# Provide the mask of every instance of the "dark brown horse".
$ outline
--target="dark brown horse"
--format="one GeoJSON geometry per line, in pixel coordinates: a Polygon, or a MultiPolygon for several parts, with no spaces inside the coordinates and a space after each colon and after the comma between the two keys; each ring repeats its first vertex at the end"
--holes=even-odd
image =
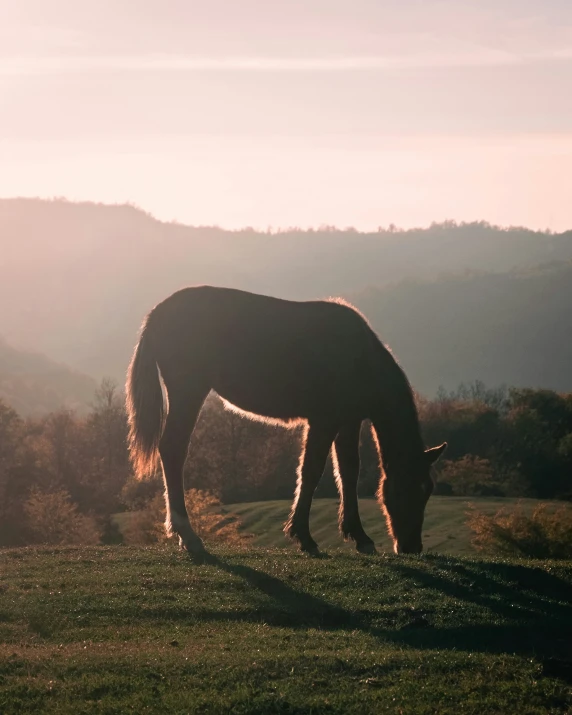
{"type": "Polygon", "coordinates": [[[333,443],[335,450],[336,476],[341,499],[339,519],[341,534],[354,540],[359,552],[375,553],[374,544],[362,527],[358,509],[359,436],[362,420],[370,419],[381,450],[383,472],[378,495],[384,510],[396,552],[417,553],[422,550],[421,534],[425,507],[433,488],[430,468],[447,444],[426,451],[422,441],[414,396],[405,374],[358,310],[340,301],[293,302],[225,288],[202,286],[180,290],[155,307],[147,316],[128,371],[127,392],[131,456],[137,476],[153,471],[160,456],[166,490],[167,532],[179,534],[181,544],[194,556],[204,555],[204,546],[190,525],[184,501],[183,470],[190,439],[203,402],[211,390],[250,416],[292,424],[302,421],[307,422],[305,446],[301,456],[295,500],[284,531],[299,542],[301,550],[316,554],[318,548],[308,529],[312,498],[333,443]],[[168,409],[166,416],[159,372],[166,388],[168,409]]]}

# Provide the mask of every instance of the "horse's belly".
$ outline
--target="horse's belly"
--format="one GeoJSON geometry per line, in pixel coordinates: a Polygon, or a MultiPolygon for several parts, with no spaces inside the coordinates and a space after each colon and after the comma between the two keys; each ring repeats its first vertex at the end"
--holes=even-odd
{"type": "Polygon", "coordinates": [[[243,380],[241,383],[222,379],[213,384],[213,389],[224,399],[233,405],[247,412],[267,417],[286,420],[309,417],[313,413],[312,406],[316,401],[317,396],[313,395],[307,390],[301,390],[298,385],[295,389],[288,389],[288,384],[281,381],[273,382],[261,380],[243,380]]]}
{"type": "Polygon", "coordinates": [[[329,371],[314,368],[307,365],[302,370],[295,362],[287,366],[284,362],[277,370],[276,365],[267,364],[252,364],[239,370],[237,366],[218,375],[213,384],[213,389],[222,397],[233,405],[247,412],[276,419],[289,420],[298,418],[311,419],[315,417],[331,418],[338,414],[345,415],[360,408],[356,403],[357,393],[352,376],[344,375],[344,379],[334,379],[329,371]]]}

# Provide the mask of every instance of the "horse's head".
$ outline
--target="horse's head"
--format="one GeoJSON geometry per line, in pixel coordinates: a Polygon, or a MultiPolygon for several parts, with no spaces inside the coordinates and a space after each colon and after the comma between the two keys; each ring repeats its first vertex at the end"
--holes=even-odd
{"type": "Polygon", "coordinates": [[[448,443],[426,450],[413,467],[409,467],[413,472],[406,475],[392,474],[385,477],[382,483],[382,496],[384,509],[388,517],[388,524],[394,544],[395,553],[408,553],[417,554],[422,551],[422,529],[425,507],[434,487],[430,472],[432,466],[446,449],[448,443]]]}

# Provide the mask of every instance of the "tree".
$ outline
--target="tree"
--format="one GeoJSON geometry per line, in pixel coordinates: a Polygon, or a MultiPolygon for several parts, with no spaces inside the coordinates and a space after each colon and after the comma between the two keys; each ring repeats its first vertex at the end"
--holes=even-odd
{"type": "Polygon", "coordinates": [[[438,473],[438,482],[451,485],[452,494],[456,496],[498,496],[503,494],[502,485],[495,479],[490,460],[480,458],[473,455],[467,455],[457,460],[444,460],[443,464],[438,473]]]}
{"type": "Polygon", "coordinates": [[[23,485],[17,478],[21,473],[24,460],[23,448],[24,432],[24,423],[13,409],[0,400],[0,543],[5,544],[18,543],[18,528],[21,524],[21,506],[23,498],[23,485]]]}
{"type": "Polygon", "coordinates": [[[225,407],[219,398],[211,397],[205,404],[191,440],[191,447],[185,470],[186,486],[213,492],[224,503],[243,501],[253,501],[292,495],[295,487],[296,471],[300,449],[301,432],[297,429],[288,429],[249,419],[225,407]]]}
{"type": "Polygon", "coordinates": [[[96,391],[94,403],[85,425],[89,458],[89,481],[95,510],[102,514],[109,514],[119,509],[121,504],[121,492],[131,473],[131,469],[127,449],[127,440],[128,428],[123,396],[119,394],[115,383],[105,378],[96,391]]]}
{"type": "Polygon", "coordinates": [[[84,545],[96,544],[100,542],[101,532],[94,517],[79,513],[77,505],[73,503],[68,492],[61,490],[50,492],[33,487],[24,505],[27,525],[31,540],[37,543],[56,545],[70,544],[75,545],[84,545]]]}

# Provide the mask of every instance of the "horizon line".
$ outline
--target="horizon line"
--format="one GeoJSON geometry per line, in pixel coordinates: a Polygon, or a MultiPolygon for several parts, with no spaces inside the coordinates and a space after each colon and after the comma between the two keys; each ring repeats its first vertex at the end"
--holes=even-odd
{"type": "Polygon", "coordinates": [[[278,235],[291,232],[308,233],[349,233],[365,235],[380,233],[390,233],[395,234],[416,231],[426,231],[436,227],[444,227],[447,223],[452,228],[481,224],[493,229],[506,232],[520,230],[554,236],[558,236],[572,232],[572,227],[559,231],[550,228],[538,229],[518,224],[503,225],[493,223],[485,219],[461,219],[447,218],[431,221],[428,225],[420,226],[402,227],[390,221],[386,226],[378,225],[377,229],[368,230],[351,226],[341,227],[325,222],[316,225],[300,226],[281,226],[267,225],[266,228],[246,225],[232,228],[216,224],[194,224],[182,222],[175,218],[169,219],[161,219],[135,202],[129,201],[122,201],[113,203],[91,199],[71,199],[64,196],[23,196],[0,196],[0,202],[19,201],[31,201],[77,205],[91,205],[96,207],[113,208],[129,208],[139,212],[158,223],[194,229],[207,229],[235,233],[250,231],[257,233],[271,235],[278,235]]]}

